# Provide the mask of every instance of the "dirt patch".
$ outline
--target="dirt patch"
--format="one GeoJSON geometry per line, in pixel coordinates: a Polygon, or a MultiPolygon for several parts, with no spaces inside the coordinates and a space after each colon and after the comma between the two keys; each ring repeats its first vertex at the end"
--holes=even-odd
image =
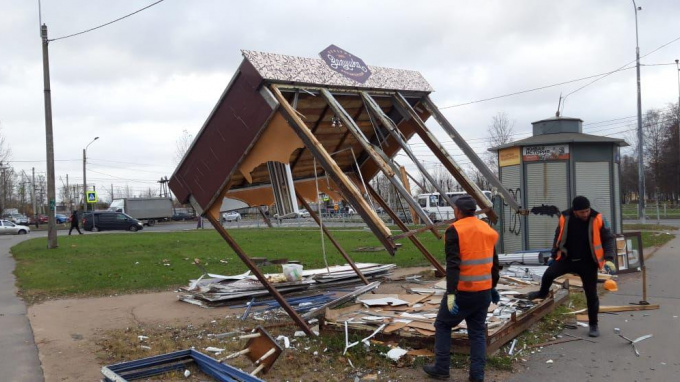
{"type": "MultiPolygon", "coordinates": [[[[258,321],[241,322],[236,319],[243,310],[226,308],[205,309],[178,301],[176,291],[95,298],[54,300],[30,306],[28,312],[46,381],[88,381],[101,379],[100,368],[105,365],[192,347],[202,352],[207,346],[224,347],[225,353],[242,348],[246,342],[230,339],[217,339],[209,334],[223,333],[237,328],[264,324],[258,321]],[[142,340],[139,336],[149,337],[142,340]]],[[[424,377],[421,366],[432,359],[423,357],[413,358],[408,357],[396,364],[382,355],[388,348],[383,344],[375,344],[367,350],[358,345],[349,351],[349,357],[343,357],[344,336],[330,336],[318,338],[298,338],[293,343],[296,348],[286,350],[270,372],[263,378],[267,380],[344,381],[364,380],[421,381],[424,377]]],[[[452,371],[454,379],[467,380],[467,357],[461,357],[452,371]]],[[[488,368],[486,381],[503,381],[510,372],[488,368]]],[[[407,285],[404,281],[383,284],[379,293],[395,293],[407,285]]],[[[271,329],[273,335],[283,334],[293,340],[296,327],[271,329]]],[[[244,367],[249,365],[237,361],[234,366],[244,367]]],[[[175,376],[179,380],[185,380],[184,376],[175,376]]]]}

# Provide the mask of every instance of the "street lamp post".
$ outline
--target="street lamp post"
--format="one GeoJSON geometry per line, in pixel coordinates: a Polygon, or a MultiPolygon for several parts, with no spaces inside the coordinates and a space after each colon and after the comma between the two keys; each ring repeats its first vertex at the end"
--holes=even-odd
{"type": "Polygon", "coordinates": [[[88,210],[87,195],[87,191],[86,170],[86,158],[87,160],[86,152],[88,147],[97,140],[99,139],[99,137],[95,137],[83,150],[83,200],[85,205],[84,206],[84,211],[88,210]]]}
{"type": "Polygon", "coordinates": [[[636,61],[637,83],[637,113],[638,127],[637,131],[638,139],[638,166],[639,190],[638,213],[641,223],[646,223],[645,210],[645,179],[643,153],[643,140],[642,121],[641,98],[640,60],[638,30],[637,12],[643,8],[637,6],[634,0],[632,1],[634,5],[636,33],[636,61]]]}

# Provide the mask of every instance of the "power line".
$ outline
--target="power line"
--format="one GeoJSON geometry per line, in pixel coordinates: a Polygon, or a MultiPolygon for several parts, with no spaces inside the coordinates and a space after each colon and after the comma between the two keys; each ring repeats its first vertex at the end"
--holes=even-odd
{"type": "Polygon", "coordinates": [[[72,37],[76,36],[93,31],[100,28],[107,26],[131,16],[149,8],[164,1],[165,0],[160,0],[136,11],[114,20],[96,27],[85,30],[77,33],[48,40],[49,41],[55,41],[72,37]]]}
{"type": "MultiPolygon", "coordinates": [[[[523,94],[540,90],[581,81],[593,78],[597,78],[597,79],[568,94],[562,99],[564,99],[569,95],[574,93],[582,89],[599,80],[617,72],[635,68],[636,67],[626,67],[636,61],[634,60],[613,71],[576,79],[554,84],[539,87],[515,92],[498,96],[472,101],[464,103],[447,106],[439,108],[440,110],[464,106],[517,95],[523,94]]],[[[639,58],[643,58],[679,40],[680,40],[679,36],[642,56],[639,58]]],[[[645,66],[650,66],[673,65],[669,63],[670,64],[648,64],[645,66]]]]}
{"type": "MultiPolygon", "coordinates": [[[[439,108],[440,110],[457,107],[470,105],[471,104],[479,103],[497,99],[502,98],[518,95],[554,87],[585,80],[597,77],[604,75],[610,74],[613,72],[608,72],[599,74],[563,82],[530,89],[515,92],[498,96],[468,102],[460,104],[452,105],[439,108]]],[[[621,68],[616,71],[621,71],[631,69],[635,67],[625,68],[626,69],[621,68]]]]}
{"type": "MultiPolygon", "coordinates": [[[[646,57],[659,50],[671,44],[676,41],[680,40],[680,37],[677,37],[669,42],[664,44],[642,56],[637,59],[627,63],[618,69],[614,71],[608,73],[599,78],[598,78],[583,86],[567,94],[562,100],[562,111],[564,108],[564,102],[569,95],[573,94],[594,83],[602,79],[607,77],[612,74],[637,61],[642,58],[646,57]]],[[[655,66],[658,64],[653,64],[649,66],[655,66]]]]}

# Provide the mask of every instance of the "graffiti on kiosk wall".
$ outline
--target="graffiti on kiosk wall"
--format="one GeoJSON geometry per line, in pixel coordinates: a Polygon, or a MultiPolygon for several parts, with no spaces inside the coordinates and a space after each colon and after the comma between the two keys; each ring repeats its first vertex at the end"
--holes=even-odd
{"type": "Polygon", "coordinates": [[[558,160],[562,160],[569,159],[569,144],[563,144],[561,145],[552,145],[530,146],[523,147],[523,161],[535,161],[558,160]]]}

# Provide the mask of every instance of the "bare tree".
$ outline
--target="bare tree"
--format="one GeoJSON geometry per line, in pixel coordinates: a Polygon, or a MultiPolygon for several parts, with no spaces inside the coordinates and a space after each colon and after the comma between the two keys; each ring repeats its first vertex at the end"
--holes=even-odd
{"type": "MultiPolygon", "coordinates": [[[[487,143],[490,147],[496,147],[511,142],[514,134],[514,130],[515,120],[511,121],[506,112],[501,111],[492,117],[492,123],[488,126],[487,131],[488,134],[487,143]]],[[[498,177],[498,157],[497,153],[487,152],[485,156],[487,165],[494,174],[498,177]]]]}
{"type": "Polygon", "coordinates": [[[179,164],[190,147],[194,139],[192,134],[191,134],[185,129],[177,140],[176,143],[175,160],[176,164],[179,164]]]}

